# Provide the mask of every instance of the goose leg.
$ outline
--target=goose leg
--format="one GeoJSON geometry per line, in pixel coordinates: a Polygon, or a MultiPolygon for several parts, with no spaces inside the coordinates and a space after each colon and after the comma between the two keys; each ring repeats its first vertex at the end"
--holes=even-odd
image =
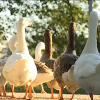
{"type": "Polygon", "coordinates": [[[33,86],[32,89],[33,93],[35,93],[33,86]]]}
{"type": "Polygon", "coordinates": [[[92,100],[93,100],[93,94],[91,93],[89,93],[89,95],[91,99],[92,100]]]}
{"type": "Polygon", "coordinates": [[[14,85],[11,85],[12,90],[12,94],[11,98],[16,98],[13,93],[14,91],[14,85]]]}
{"type": "Polygon", "coordinates": [[[63,91],[64,87],[61,87],[61,95],[59,100],[64,100],[63,97],[63,91]]]}
{"type": "Polygon", "coordinates": [[[46,93],[43,87],[43,84],[40,84],[41,88],[41,93],[46,93]]]}
{"type": "Polygon", "coordinates": [[[32,88],[33,87],[29,86],[29,91],[28,98],[31,99],[33,98],[31,97],[33,97],[31,92],[32,88]]]}
{"type": "Polygon", "coordinates": [[[54,99],[53,92],[53,88],[51,88],[51,99],[54,99]]]}
{"type": "Polygon", "coordinates": [[[73,93],[71,99],[70,100],[74,99],[73,98],[75,93],[73,93]]]}
{"type": "Polygon", "coordinates": [[[25,88],[26,88],[26,92],[24,98],[25,100],[27,97],[28,85],[26,85],[25,88]]]}
{"type": "Polygon", "coordinates": [[[59,90],[59,94],[57,98],[58,99],[60,99],[61,93],[61,89],[59,90]]]}
{"type": "Polygon", "coordinates": [[[5,87],[6,86],[1,86],[3,94],[3,96],[6,96],[5,87]]]}
{"type": "Polygon", "coordinates": [[[0,85],[0,96],[2,96],[2,87],[0,85]]]}

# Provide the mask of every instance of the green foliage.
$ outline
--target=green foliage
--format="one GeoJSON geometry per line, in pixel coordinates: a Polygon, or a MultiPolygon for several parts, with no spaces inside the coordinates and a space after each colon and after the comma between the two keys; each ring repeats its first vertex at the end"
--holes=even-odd
{"type": "MultiPolygon", "coordinates": [[[[22,86],[18,87],[14,87],[14,92],[26,93],[24,92],[26,92],[25,87],[26,86],[22,86]]],[[[37,93],[41,93],[41,88],[39,84],[38,86],[34,87],[34,91],[37,93]]],[[[44,83],[43,86],[44,86],[44,90],[48,93],[51,93],[50,88],[49,89],[46,83],[44,83]]],[[[82,94],[87,93],[82,89],[80,89],[76,91],[76,94],[82,94]]],[[[11,92],[12,90],[11,91],[11,86],[8,84],[10,83],[8,83],[5,88],[7,92],[11,92]]],[[[66,94],[72,94],[66,90],[66,88],[64,88],[63,93],[66,94]]],[[[59,93],[59,91],[55,89],[54,88],[54,93],[59,93]]]]}
{"type": "MultiPolygon", "coordinates": [[[[88,12],[85,12],[82,8],[77,5],[77,3],[70,3],[70,0],[47,0],[49,1],[40,0],[42,3],[42,9],[40,10],[37,9],[35,13],[38,15],[41,20],[46,19],[50,18],[49,19],[47,23],[47,26],[43,28],[46,28],[51,29],[53,36],[53,47],[55,50],[53,53],[53,57],[55,58],[59,56],[64,50],[65,46],[66,48],[67,42],[67,35],[68,31],[69,23],[72,21],[76,22],[80,24],[87,23],[88,21],[88,12]]],[[[77,34],[77,38],[76,40],[77,42],[79,38],[80,42],[81,46],[84,46],[83,42],[82,44],[81,41],[83,41],[85,40],[84,34],[83,36],[83,40],[82,40],[81,39],[77,34]]],[[[79,54],[79,56],[82,50],[82,48],[79,49],[77,48],[78,46],[75,48],[78,49],[79,54]]]]}

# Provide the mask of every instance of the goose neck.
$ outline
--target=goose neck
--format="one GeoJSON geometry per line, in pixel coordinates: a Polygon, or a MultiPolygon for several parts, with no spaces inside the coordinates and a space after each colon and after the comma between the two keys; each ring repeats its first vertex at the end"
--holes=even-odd
{"type": "Polygon", "coordinates": [[[42,49],[38,47],[36,47],[35,52],[35,59],[36,61],[40,61],[40,59],[42,55],[41,56],[41,51],[42,49]]]}
{"type": "Polygon", "coordinates": [[[98,21],[92,20],[94,21],[90,21],[89,28],[89,37],[83,51],[81,55],[89,53],[98,53],[97,44],[97,38],[96,40],[97,33],[97,29],[98,21]]]}
{"type": "Polygon", "coordinates": [[[71,34],[68,39],[68,44],[64,52],[65,53],[73,54],[75,51],[75,38],[74,34],[71,34]]]}
{"type": "Polygon", "coordinates": [[[18,43],[17,51],[21,52],[26,51],[27,51],[27,46],[25,38],[25,27],[23,27],[19,25],[17,28],[17,31],[18,43]]]}

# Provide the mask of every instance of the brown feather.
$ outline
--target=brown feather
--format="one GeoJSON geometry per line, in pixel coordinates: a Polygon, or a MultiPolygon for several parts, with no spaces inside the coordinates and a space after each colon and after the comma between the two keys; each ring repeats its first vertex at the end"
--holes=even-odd
{"type": "Polygon", "coordinates": [[[49,73],[53,71],[45,65],[45,63],[34,60],[35,64],[37,68],[37,72],[40,73],[49,73]]]}

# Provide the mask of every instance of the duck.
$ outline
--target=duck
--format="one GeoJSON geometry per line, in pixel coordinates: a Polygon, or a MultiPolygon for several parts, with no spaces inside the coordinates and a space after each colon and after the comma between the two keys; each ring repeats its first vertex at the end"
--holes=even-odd
{"type": "MultiPolygon", "coordinates": [[[[6,63],[5,64],[3,70],[3,72],[2,72],[7,81],[9,82],[12,88],[12,96],[10,97],[15,98],[13,92],[14,85],[15,86],[21,86],[25,85],[26,86],[26,90],[27,92],[28,88],[32,81],[34,81],[37,75],[37,69],[36,67],[33,59],[29,53],[25,38],[25,28],[28,26],[32,26],[32,23],[29,22],[27,18],[23,17],[21,18],[20,18],[17,24],[17,35],[18,45],[16,51],[9,56],[6,63]]],[[[24,97],[26,98],[26,93],[24,97]]]]}
{"type": "MultiPolygon", "coordinates": [[[[68,71],[78,58],[78,56],[76,56],[75,47],[75,42],[74,37],[75,39],[76,26],[75,22],[71,22],[69,26],[68,37],[68,43],[66,49],[65,47],[65,51],[60,55],[62,56],[60,56],[55,60],[54,65],[54,77],[55,79],[58,83],[61,89],[61,92],[59,100],[64,100],[63,97],[63,90],[65,86],[66,86],[67,90],[68,89],[66,85],[63,78],[62,75],[67,72],[68,72],[68,71]]],[[[72,98],[74,94],[75,93],[73,93],[72,98]]]]}
{"type": "Polygon", "coordinates": [[[93,94],[99,94],[100,92],[100,78],[99,80],[100,74],[100,53],[98,52],[97,43],[97,38],[96,40],[97,32],[98,22],[99,18],[98,17],[98,13],[95,11],[91,11],[89,18],[89,36],[87,40],[86,44],[80,56],[76,62],[75,61],[74,68],[74,75],[75,79],[79,86],[83,88],[87,93],[88,94],[89,94],[91,100],[93,100],[93,94]]]}
{"type": "MultiPolygon", "coordinates": [[[[44,63],[45,63],[48,68],[52,69],[52,73],[54,69],[54,61],[55,61],[52,57],[52,37],[51,30],[47,29],[45,31],[44,38],[45,48],[44,53],[43,53],[41,58],[40,61],[44,63]]],[[[53,90],[54,87],[56,90],[60,90],[60,88],[56,80],[54,78],[53,80],[46,82],[46,83],[51,90],[51,99],[54,99],[53,90]]],[[[58,97],[59,99],[59,94],[58,97]]]]}

